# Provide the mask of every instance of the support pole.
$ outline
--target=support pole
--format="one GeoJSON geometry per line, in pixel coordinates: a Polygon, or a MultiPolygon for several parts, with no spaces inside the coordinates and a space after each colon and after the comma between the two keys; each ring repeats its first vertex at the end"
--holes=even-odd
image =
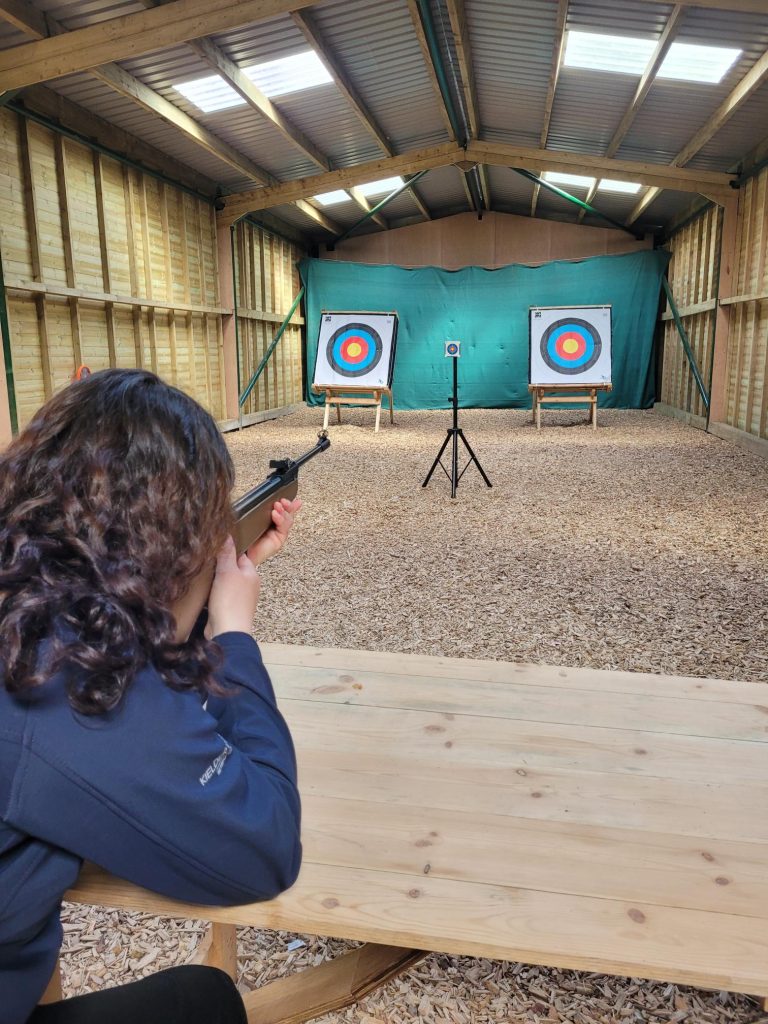
{"type": "Polygon", "coordinates": [[[422,178],[428,171],[422,170],[399,186],[383,199],[369,210],[357,221],[329,243],[325,247],[332,252],[336,244],[346,239],[360,226],[374,216],[382,209],[394,199],[422,178]]]}
{"type": "Polygon", "coordinates": [[[234,239],[234,226],[219,225],[217,227],[217,250],[218,300],[223,307],[234,310],[234,314],[226,313],[221,317],[225,403],[223,418],[230,420],[236,418],[238,413],[239,371],[240,358],[236,315],[233,255],[234,239]]]}
{"type": "Polygon", "coordinates": [[[2,342],[5,372],[4,389],[7,395],[7,403],[5,408],[0,407],[0,443],[7,443],[18,431],[19,427],[18,420],[11,341],[2,259],[0,254],[0,330],[2,334],[2,342]]]}
{"type": "Polygon", "coordinates": [[[731,322],[736,307],[727,304],[722,306],[719,301],[732,295],[738,262],[737,234],[739,197],[735,195],[724,204],[721,232],[717,294],[718,302],[714,313],[715,321],[711,382],[711,407],[708,411],[710,423],[726,422],[728,405],[728,375],[729,341],[731,322]]]}
{"type": "Polygon", "coordinates": [[[643,241],[643,236],[629,228],[624,224],[603,213],[590,204],[576,197],[541,177],[527,170],[515,167],[514,171],[531,181],[589,212],[610,224],[614,227],[623,231],[639,241],[643,241]]]}
{"type": "Polygon", "coordinates": [[[254,387],[264,370],[271,356],[285,331],[299,304],[305,292],[304,286],[302,286],[299,291],[289,311],[277,331],[273,339],[245,389],[239,397],[239,406],[242,414],[242,408],[250,395],[254,387]]]}
{"type": "Polygon", "coordinates": [[[662,283],[674,321],[676,326],[695,382],[705,408],[709,413],[710,403],[710,396],[706,389],[686,332],[681,319],[668,281],[666,277],[662,277],[662,283]]]}

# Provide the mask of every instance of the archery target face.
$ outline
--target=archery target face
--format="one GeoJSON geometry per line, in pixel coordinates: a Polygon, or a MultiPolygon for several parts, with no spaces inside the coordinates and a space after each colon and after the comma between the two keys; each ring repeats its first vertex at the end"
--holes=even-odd
{"type": "Polygon", "coordinates": [[[344,386],[366,388],[391,386],[397,318],[393,313],[352,313],[322,312],[313,383],[319,386],[344,386]]]}
{"type": "Polygon", "coordinates": [[[597,307],[580,307],[532,308],[530,312],[530,384],[600,384],[611,382],[611,309],[607,306],[597,307]]]}

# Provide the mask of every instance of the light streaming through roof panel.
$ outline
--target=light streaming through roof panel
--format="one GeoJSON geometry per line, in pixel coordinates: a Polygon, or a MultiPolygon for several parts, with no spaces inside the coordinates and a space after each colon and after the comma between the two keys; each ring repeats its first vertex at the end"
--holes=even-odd
{"type": "Polygon", "coordinates": [[[591,177],[558,172],[552,172],[546,171],[543,176],[544,180],[553,184],[560,184],[580,187],[585,188],[589,188],[595,183],[595,178],[591,177]]]}
{"type": "Polygon", "coordinates": [[[641,188],[641,184],[618,180],[608,179],[601,179],[598,191],[608,191],[617,193],[636,194],[641,188]]]}
{"type": "Polygon", "coordinates": [[[327,206],[350,201],[350,197],[347,192],[340,190],[335,190],[329,192],[316,195],[313,198],[323,206],[327,206]]]}
{"type": "Polygon", "coordinates": [[[175,83],[173,87],[187,99],[205,113],[217,111],[245,104],[245,100],[218,75],[214,75],[182,83],[175,83]]]}
{"type": "Polygon", "coordinates": [[[681,43],[673,43],[658,72],[657,78],[672,79],[716,84],[720,81],[742,53],[741,49],[681,43]]]}
{"type": "Polygon", "coordinates": [[[307,50],[290,56],[242,69],[247,76],[267,97],[275,97],[314,87],[331,82],[332,78],[314,50],[307,50]]]}
{"type": "Polygon", "coordinates": [[[592,70],[636,75],[641,76],[656,46],[655,40],[587,32],[569,31],[563,61],[564,66],[592,70]]]}
{"type": "MultiPolygon", "coordinates": [[[[656,40],[643,38],[589,32],[569,31],[563,61],[564,66],[583,69],[641,76],[645,70],[656,46],[656,40]]],[[[680,80],[713,84],[719,82],[741,54],[741,49],[673,42],[657,73],[657,78],[680,80]]]]}
{"type": "Polygon", "coordinates": [[[360,185],[358,189],[366,198],[386,195],[403,185],[403,177],[395,176],[360,185]]]}

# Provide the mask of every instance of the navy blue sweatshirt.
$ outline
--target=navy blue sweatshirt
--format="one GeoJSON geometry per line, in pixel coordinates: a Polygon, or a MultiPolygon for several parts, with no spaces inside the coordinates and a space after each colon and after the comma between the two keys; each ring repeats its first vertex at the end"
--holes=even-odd
{"type": "Polygon", "coordinates": [[[232,905],[272,898],[294,883],[301,863],[300,810],[293,745],[255,641],[245,633],[229,633],[216,638],[225,653],[221,679],[236,691],[229,697],[210,697],[204,709],[198,694],[173,692],[150,667],[140,673],[116,710],[99,716],[82,716],[70,707],[61,677],[54,677],[23,701],[11,697],[0,682],[0,1024],[24,1024],[43,993],[55,966],[62,935],[59,914],[63,892],[75,882],[82,859],[88,859],[121,877],[169,897],[207,905],[232,905]]]}

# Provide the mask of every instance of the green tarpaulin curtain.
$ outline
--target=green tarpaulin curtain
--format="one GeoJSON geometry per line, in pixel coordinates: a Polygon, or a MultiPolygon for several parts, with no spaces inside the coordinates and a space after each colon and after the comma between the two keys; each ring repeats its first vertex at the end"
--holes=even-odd
{"type": "Polygon", "coordinates": [[[322,400],[311,392],[321,311],[397,311],[399,323],[393,385],[395,405],[404,409],[443,409],[449,404],[451,361],[444,356],[444,341],[461,339],[460,404],[464,407],[530,407],[528,384],[528,309],[532,306],[612,305],[612,392],[600,396],[601,407],[646,408],[653,404],[655,389],[652,349],[662,276],[671,255],[659,250],[622,255],[593,257],[578,261],[557,261],[539,266],[512,265],[494,270],[472,267],[453,272],[433,267],[415,269],[311,259],[302,260],[298,267],[306,290],[307,360],[307,394],[312,403],[322,400]]]}

